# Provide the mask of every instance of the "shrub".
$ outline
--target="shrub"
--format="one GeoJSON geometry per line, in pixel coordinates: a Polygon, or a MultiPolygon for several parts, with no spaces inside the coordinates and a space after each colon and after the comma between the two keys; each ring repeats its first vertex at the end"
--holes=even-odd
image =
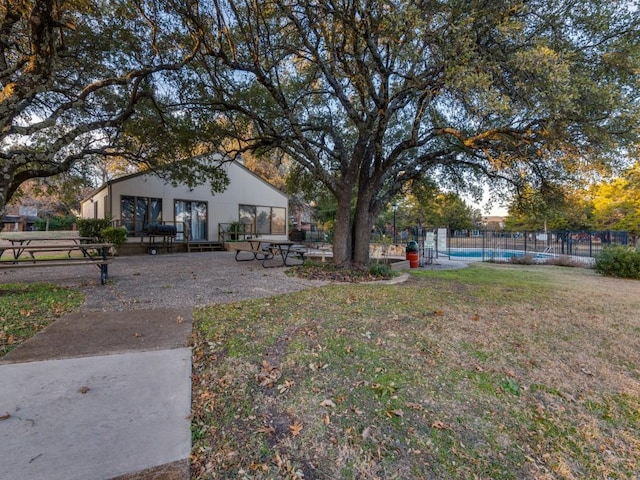
{"type": "Polygon", "coordinates": [[[533,265],[537,263],[536,260],[533,255],[529,254],[525,254],[527,255],[514,255],[510,257],[509,262],[513,264],[524,265],[533,265]]]}
{"type": "Polygon", "coordinates": [[[98,241],[103,241],[102,232],[105,229],[111,226],[111,221],[108,217],[103,219],[78,219],[77,222],[79,234],[82,237],[89,237],[94,238],[98,241]]]}
{"type": "Polygon", "coordinates": [[[228,226],[228,231],[230,240],[234,241],[240,239],[242,234],[246,232],[246,226],[240,222],[233,222],[228,226]]]}
{"type": "Polygon", "coordinates": [[[549,258],[544,261],[544,265],[562,266],[567,267],[585,267],[586,264],[574,259],[570,256],[566,255],[560,255],[560,256],[549,258]]]}
{"type": "Polygon", "coordinates": [[[126,227],[108,227],[100,231],[103,240],[108,243],[112,243],[114,245],[114,249],[117,249],[121,245],[126,242],[128,231],[126,227]]]}
{"type": "Polygon", "coordinates": [[[388,278],[393,276],[392,270],[390,265],[381,263],[372,263],[369,267],[369,273],[374,276],[388,278]]]}
{"type": "Polygon", "coordinates": [[[594,266],[595,271],[603,275],[623,278],[640,279],[640,252],[632,248],[620,246],[612,246],[603,248],[601,253],[596,256],[594,266]]]}
{"type": "Polygon", "coordinates": [[[72,216],[53,216],[46,219],[37,218],[34,223],[36,230],[41,231],[47,230],[52,231],[71,230],[74,222],[76,222],[76,217],[72,216]]]}

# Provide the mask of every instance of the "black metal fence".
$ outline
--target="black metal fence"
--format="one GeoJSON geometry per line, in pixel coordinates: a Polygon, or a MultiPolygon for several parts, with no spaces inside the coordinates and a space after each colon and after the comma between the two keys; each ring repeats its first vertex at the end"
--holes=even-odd
{"type": "Polygon", "coordinates": [[[541,260],[561,256],[570,256],[578,261],[582,259],[589,261],[609,245],[628,245],[629,239],[628,233],[623,231],[586,231],[510,232],[485,230],[487,231],[456,232],[448,237],[446,250],[442,249],[442,244],[438,249],[440,255],[447,255],[452,259],[470,259],[474,257],[482,260],[509,261],[512,257],[530,255],[541,260]]]}
{"type": "MultiPolygon", "coordinates": [[[[509,261],[514,257],[532,256],[535,260],[540,262],[557,257],[569,257],[577,262],[590,264],[603,248],[610,245],[629,245],[630,237],[627,231],[531,231],[511,232],[499,230],[483,230],[451,231],[445,228],[437,228],[418,226],[397,232],[398,245],[406,246],[409,241],[417,241],[421,262],[428,263],[439,257],[455,260],[509,261]]],[[[332,232],[317,231],[307,232],[294,230],[290,234],[291,241],[310,242],[332,242],[332,232]]],[[[393,233],[376,231],[372,232],[371,243],[391,244],[393,233]]]]}

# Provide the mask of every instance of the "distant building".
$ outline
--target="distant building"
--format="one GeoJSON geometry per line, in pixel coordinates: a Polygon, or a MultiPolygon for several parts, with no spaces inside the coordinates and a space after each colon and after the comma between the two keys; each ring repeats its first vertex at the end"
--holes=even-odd
{"type": "MultiPolygon", "coordinates": [[[[111,180],[95,191],[81,202],[81,218],[111,218],[115,225],[125,226],[129,231],[129,237],[141,237],[149,224],[175,225],[178,232],[177,241],[225,241],[219,237],[221,226],[238,222],[247,225],[247,230],[262,237],[277,240],[286,240],[288,232],[288,196],[249,170],[239,161],[231,161],[222,165],[231,182],[225,191],[213,194],[209,185],[202,185],[191,188],[186,185],[176,186],[152,173],[141,172],[111,180]]],[[[205,162],[207,157],[202,157],[205,162]]]]}
{"type": "Polygon", "coordinates": [[[2,219],[2,232],[21,231],[29,231],[35,229],[35,223],[38,219],[37,214],[37,208],[29,206],[25,207],[8,207],[5,215],[2,219]]]}
{"type": "Polygon", "coordinates": [[[506,216],[482,216],[483,228],[486,230],[500,230],[504,229],[506,216]]]}

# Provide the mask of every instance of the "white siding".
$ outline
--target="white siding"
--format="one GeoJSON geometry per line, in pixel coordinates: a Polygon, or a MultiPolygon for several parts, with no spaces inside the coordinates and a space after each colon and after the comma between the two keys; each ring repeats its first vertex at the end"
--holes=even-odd
{"type": "Polygon", "coordinates": [[[95,193],[81,204],[81,218],[104,218],[108,213],[108,192],[107,188],[103,188],[95,193]]]}
{"type": "MultiPolygon", "coordinates": [[[[122,196],[162,198],[162,217],[164,222],[172,222],[174,218],[174,200],[198,201],[207,203],[208,231],[208,240],[218,240],[218,224],[238,221],[239,205],[250,205],[270,207],[288,208],[288,197],[283,193],[258,177],[236,162],[229,162],[224,167],[229,178],[229,185],[225,191],[212,195],[209,185],[202,185],[191,189],[184,185],[175,187],[154,175],[136,175],[117,180],[99,190],[90,198],[84,201],[82,207],[82,217],[87,218],[94,218],[93,202],[98,201],[98,218],[105,217],[104,200],[110,194],[111,206],[111,218],[116,221],[120,220],[120,201],[122,196]]],[[[281,239],[287,236],[272,236],[281,239]]]]}

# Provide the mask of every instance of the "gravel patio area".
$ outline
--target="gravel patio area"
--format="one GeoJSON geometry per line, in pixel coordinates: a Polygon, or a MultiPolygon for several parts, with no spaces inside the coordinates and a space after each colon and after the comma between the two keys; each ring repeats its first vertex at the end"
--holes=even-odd
{"type": "Polygon", "coordinates": [[[129,256],[117,257],[109,267],[109,282],[101,286],[98,268],[90,265],[70,267],[39,268],[1,271],[0,281],[4,283],[17,282],[43,282],[79,288],[86,294],[86,300],[80,310],[88,312],[121,311],[135,309],[190,308],[218,303],[224,303],[253,298],[260,298],[321,285],[326,282],[288,277],[284,268],[265,268],[258,261],[236,262],[233,252],[203,252],[129,256]]]}

